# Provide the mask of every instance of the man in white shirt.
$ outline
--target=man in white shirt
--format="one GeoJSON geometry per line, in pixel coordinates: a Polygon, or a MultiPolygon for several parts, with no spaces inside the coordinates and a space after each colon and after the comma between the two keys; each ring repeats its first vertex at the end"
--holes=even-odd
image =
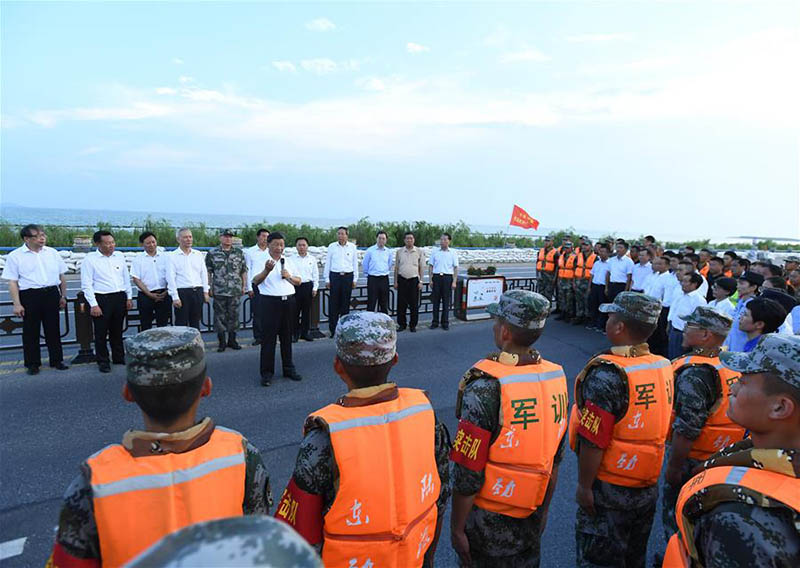
{"type": "Polygon", "coordinates": [[[653,276],[653,269],[649,251],[643,248],[639,251],[638,256],[639,262],[633,266],[632,270],[631,291],[643,293],[648,280],[653,276]]]}
{"type": "Polygon", "coordinates": [[[308,253],[308,238],[300,236],[296,240],[294,244],[298,255],[292,258],[301,283],[295,288],[296,308],[296,315],[293,319],[293,342],[297,342],[301,337],[307,341],[314,341],[309,332],[310,328],[312,300],[317,294],[318,289],[319,271],[316,258],[308,253]]]}
{"type": "Polygon", "coordinates": [[[111,370],[111,363],[125,365],[125,354],[122,336],[124,322],[127,312],[132,309],[132,292],[129,274],[124,256],[115,249],[115,241],[112,233],[106,230],[94,232],[93,241],[98,250],[87,254],[81,266],[81,288],[90,307],[90,314],[93,318],[95,348],[96,358],[100,372],[108,374],[111,370]],[[111,346],[111,362],[109,358],[107,339],[111,346]]]}
{"type": "Polygon", "coordinates": [[[249,282],[250,290],[248,293],[250,300],[250,310],[253,322],[253,341],[252,345],[258,345],[261,343],[262,335],[260,312],[260,306],[258,292],[258,287],[252,285],[252,275],[260,272],[269,256],[269,252],[267,242],[270,232],[265,228],[259,228],[256,234],[257,239],[257,243],[245,251],[245,254],[250,283],[249,282]],[[254,270],[255,266],[259,268],[254,270]]]}
{"type": "Polygon", "coordinates": [[[703,296],[698,290],[702,282],[702,276],[698,273],[692,272],[683,276],[681,283],[682,295],[674,300],[669,310],[668,319],[670,326],[668,351],[669,359],[674,359],[683,355],[685,351],[682,345],[683,341],[683,331],[686,323],[680,316],[687,316],[693,312],[697,306],[708,304],[703,296]]]}
{"type": "Polygon", "coordinates": [[[168,260],[165,252],[159,251],[155,234],[149,231],[145,231],[139,237],[139,241],[144,250],[133,259],[130,272],[134,283],[139,290],[137,297],[137,304],[140,322],[139,330],[144,331],[151,328],[155,315],[156,327],[163,327],[168,325],[171,312],[172,301],[167,292],[167,268],[168,260]]]}
{"type": "Polygon", "coordinates": [[[615,246],[616,255],[609,259],[609,269],[606,276],[606,286],[605,291],[607,303],[612,303],[616,297],[620,292],[630,290],[634,263],[626,254],[628,247],[627,243],[623,239],[618,239],[615,246]]]}
{"type": "Polygon", "coordinates": [[[609,268],[609,263],[610,249],[608,243],[602,242],[596,246],[597,258],[594,263],[591,270],[591,287],[589,293],[589,312],[591,320],[588,328],[604,332],[606,315],[598,311],[599,306],[606,301],[605,296],[606,278],[609,268]]]}
{"type": "Polygon", "coordinates": [[[665,256],[655,258],[652,262],[654,271],[652,276],[648,278],[645,284],[644,293],[649,296],[657,299],[662,303],[661,313],[655,330],[648,340],[648,344],[652,353],[666,357],[668,352],[667,318],[669,309],[669,303],[665,306],[665,296],[669,288],[670,295],[671,293],[671,280],[675,278],[669,271],[669,258],[665,256]]]}
{"type": "Polygon", "coordinates": [[[295,287],[302,282],[292,259],[283,256],[285,240],[282,234],[276,231],[268,236],[268,245],[270,256],[261,269],[253,275],[252,282],[258,287],[261,298],[261,313],[263,334],[260,355],[261,386],[270,386],[274,374],[276,341],[280,338],[281,361],[284,376],[294,381],[303,380],[294,367],[292,356],[292,321],[295,311],[295,287]]]}
{"type": "Polygon", "coordinates": [[[337,242],[331,243],[328,247],[324,271],[326,285],[330,290],[329,321],[330,336],[333,337],[339,317],[349,313],[351,292],[355,287],[358,280],[358,256],[356,246],[348,241],[348,228],[343,226],[337,229],[337,242]]]}
{"type": "Polygon", "coordinates": [[[57,250],[46,246],[46,234],[40,225],[30,224],[23,227],[19,233],[25,244],[8,254],[1,278],[8,280],[9,293],[13,303],[13,312],[15,316],[23,318],[23,344],[24,364],[29,375],[36,375],[41,367],[40,336],[40,328],[43,328],[49,356],[49,366],[63,371],[68,368],[63,361],[63,353],[60,335],[60,310],[66,306],[66,265],[57,250]]]}
{"type": "Polygon", "coordinates": [[[175,235],[180,246],[170,253],[167,274],[168,289],[175,308],[175,326],[190,326],[200,330],[200,323],[203,303],[209,302],[209,280],[204,258],[201,252],[193,249],[193,236],[191,230],[187,228],[180,228],[175,235]]]}
{"type": "Polygon", "coordinates": [[[456,253],[450,249],[451,237],[449,233],[443,233],[440,238],[440,250],[433,250],[428,261],[429,269],[429,276],[432,286],[433,319],[430,328],[434,329],[438,327],[440,319],[440,303],[442,308],[441,319],[441,326],[444,331],[449,330],[449,314],[452,296],[455,289],[458,275],[458,258],[456,253]]]}

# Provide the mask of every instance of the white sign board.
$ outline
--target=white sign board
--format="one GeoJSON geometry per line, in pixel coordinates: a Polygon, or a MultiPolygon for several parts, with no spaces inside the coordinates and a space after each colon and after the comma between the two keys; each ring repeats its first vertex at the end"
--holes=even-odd
{"type": "Polygon", "coordinates": [[[492,278],[483,278],[469,279],[467,282],[467,309],[482,308],[499,301],[503,293],[504,281],[504,277],[496,277],[492,278]]]}

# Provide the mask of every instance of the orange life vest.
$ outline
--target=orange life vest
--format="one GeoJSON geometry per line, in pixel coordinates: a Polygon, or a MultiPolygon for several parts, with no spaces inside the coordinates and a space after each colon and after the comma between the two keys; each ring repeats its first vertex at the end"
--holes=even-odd
{"type": "Polygon", "coordinates": [[[574,278],[574,269],[576,262],[576,257],[573,253],[567,257],[563,254],[559,256],[558,263],[558,277],[561,279],[570,279],[574,278]]]}
{"type": "Polygon", "coordinates": [[[725,367],[721,364],[718,357],[709,358],[696,355],[689,355],[676,358],[672,363],[675,379],[684,368],[699,365],[705,365],[713,368],[721,389],[721,395],[715,404],[699,436],[694,442],[688,457],[699,460],[704,460],[728,445],[740,441],[744,438],[745,430],[726,416],[729,403],[729,394],[731,385],[739,380],[740,374],[725,367]]]}
{"type": "MultiPolygon", "coordinates": [[[[705,494],[702,508],[691,507],[691,509],[706,513],[721,503],[735,499],[714,488],[735,487],[737,492],[752,497],[749,501],[755,508],[764,496],[779,501],[796,512],[800,512],[800,479],[771,471],[737,466],[712,467],[701,472],[684,485],[680,492],[676,507],[676,519],[679,532],[670,538],[662,567],[688,567],[692,565],[691,558],[700,563],[694,540],[694,519],[687,515],[686,506],[690,499],[703,490],[705,494]]],[[[743,502],[739,496],[735,501],[743,502]]]]}
{"type": "Polygon", "coordinates": [[[623,418],[615,424],[609,445],[604,452],[603,460],[598,471],[597,478],[613,484],[630,487],[647,487],[658,483],[665,450],[665,443],[669,430],[673,399],[673,376],[670,362],[665,358],[652,354],[636,357],[627,357],[610,354],[601,354],[590,361],[575,381],[575,403],[572,408],[570,419],[570,445],[575,450],[580,411],[583,402],[580,397],[580,385],[589,369],[602,361],[611,363],[620,370],[628,385],[629,406],[623,418]]]}
{"type": "Polygon", "coordinates": [[[575,277],[578,278],[591,279],[591,271],[597,256],[594,252],[584,259],[582,251],[577,253],[577,262],[575,272],[575,277]]]}
{"type": "Polygon", "coordinates": [[[338,490],[330,510],[324,515],[322,560],[326,566],[335,567],[361,566],[419,567],[435,535],[438,514],[436,504],[440,491],[440,483],[435,456],[435,417],[429,400],[423,390],[399,388],[397,399],[359,407],[344,407],[336,404],[328,405],[312,415],[327,422],[339,476],[338,490]]]}
{"type": "Polygon", "coordinates": [[[709,263],[706,263],[703,267],[699,269],[699,273],[706,279],[710,268],[709,263]]]}
{"type": "Polygon", "coordinates": [[[502,421],[499,435],[489,450],[485,471],[485,481],[474,502],[476,506],[486,510],[517,518],[529,517],[543,502],[550,480],[555,455],[567,428],[568,394],[565,374],[561,366],[544,360],[534,365],[512,366],[488,360],[481,360],[473,366],[497,379],[500,384],[501,407],[500,414],[502,421]]]}
{"type": "Polygon", "coordinates": [[[98,533],[103,566],[121,566],[165,536],[184,527],[200,522],[242,515],[245,485],[245,458],[242,435],[237,432],[216,426],[209,440],[201,446],[188,452],[138,457],[134,457],[121,445],[111,445],[90,457],[87,462],[91,470],[91,480],[94,512],[98,533]]]}
{"type": "Polygon", "coordinates": [[[552,248],[548,251],[541,247],[538,252],[537,263],[536,267],[538,272],[553,272],[555,269],[555,257],[557,253],[557,249],[552,248]]]}

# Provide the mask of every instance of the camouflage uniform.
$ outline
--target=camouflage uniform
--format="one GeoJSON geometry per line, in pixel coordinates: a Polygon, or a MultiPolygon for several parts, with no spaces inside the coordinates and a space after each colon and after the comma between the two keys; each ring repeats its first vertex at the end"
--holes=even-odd
{"type": "MultiPolygon", "coordinates": [[[[569,320],[575,316],[575,291],[573,285],[574,279],[558,278],[557,283],[557,303],[560,314],[559,319],[569,320]]],[[[562,244],[562,249],[567,249],[560,252],[559,256],[565,257],[565,263],[575,257],[570,241],[562,244]]]]}
{"type": "Polygon", "coordinates": [[[588,295],[591,283],[591,279],[583,278],[575,278],[574,281],[575,318],[589,318],[588,303],[588,295]]]}
{"type": "Polygon", "coordinates": [[[226,332],[235,338],[239,323],[239,309],[243,286],[242,276],[247,272],[247,266],[245,256],[240,248],[235,247],[225,250],[218,246],[210,250],[205,257],[206,266],[209,274],[210,283],[213,294],[214,328],[220,339],[221,344],[225,342],[224,336],[226,332]]]}
{"type": "MultiPolygon", "coordinates": [[[[127,364],[127,382],[138,387],[160,387],[174,385],[196,378],[200,372],[205,372],[205,357],[203,343],[199,332],[191,327],[163,327],[150,329],[126,340],[127,364]]],[[[101,561],[99,537],[94,513],[90,466],[84,461],[78,474],[66,490],[59,518],[56,546],[75,558],[101,561]]],[[[164,433],[130,430],[123,435],[122,445],[135,457],[147,457],[155,454],[189,452],[208,441],[216,426],[210,418],[205,418],[186,431],[172,433],[164,433]]],[[[245,488],[242,508],[243,514],[268,514],[272,502],[268,474],[258,450],[244,438],[242,442],[245,456],[245,488]]]]}
{"type": "MultiPolygon", "coordinates": [[[[596,516],[591,516],[578,506],[576,518],[576,543],[577,563],[579,567],[609,566],[644,567],[647,555],[647,545],[655,513],[658,496],[658,485],[636,488],[618,485],[595,479],[592,487],[596,516]]],[[[616,423],[620,421],[628,411],[629,401],[627,382],[615,365],[598,359],[593,362],[580,385],[579,398],[584,401],[590,401],[601,409],[613,415],[616,423]]],[[[604,313],[623,313],[630,317],[649,323],[655,323],[661,311],[660,302],[643,294],[631,292],[621,292],[612,304],[601,304],[600,311],[604,313]]],[[[650,354],[646,342],[638,345],[611,347],[611,353],[634,357],[650,354]]],[[[578,433],[576,450],[579,455],[582,446],[599,447],[578,433]]]]}
{"type": "MultiPolygon", "coordinates": [[[[339,359],[347,364],[359,366],[371,366],[384,364],[394,358],[396,351],[396,326],[388,315],[378,312],[355,312],[344,316],[338,322],[334,338],[339,359]]],[[[319,419],[309,416],[304,426],[304,437],[300,444],[293,473],[292,480],[301,491],[322,497],[322,518],[329,511],[337,495],[339,474],[327,425],[319,419]]],[[[450,438],[446,425],[435,419],[434,450],[440,482],[440,493],[437,500],[438,524],[442,522],[450,492],[448,454],[450,446],[450,438]]],[[[397,397],[397,384],[385,383],[377,386],[353,389],[339,399],[336,403],[345,406],[354,403],[361,406],[390,400],[397,397]]],[[[425,566],[433,566],[433,552],[430,548],[425,558],[425,566]]]]}
{"type": "MultiPolygon", "coordinates": [[[[554,297],[554,286],[556,278],[556,274],[557,268],[554,268],[553,272],[539,271],[537,269],[537,292],[545,297],[547,300],[552,301],[554,297]]],[[[544,240],[552,242],[552,235],[547,235],[544,240]]],[[[554,258],[554,262],[557,261],[558,255],[557,253],[554,258]]]]}
{"type": "Polygon", "coordinates": [[[290,566],[297,568],[323,568],[320,558],[302,537],[286,524],[269,517],[259,516],[225,518],[192,525],[165,537],[131,562],[130,568],[149,568],[156,566],[163,568],[176,568],[188,566],[213,568],[230,565],[235,557],[235,566],[261,567],[290,566]]]}
{"type": "MultiPolygon", "coordinates": [[[[473,568],[511,568],[538,567],[540,560],[540,535],[546,512],[541,507],[525,518],[516,518],[486,510],[473,505],[466,522],[465,530],[469,543],[473,568]]],[[[501,432],[502,422],[500,418],[501,404],[500,384],[497,379],[479,369],[472,367],[464,374],[460,382],[456,410],[456,417],[491,433],[490,444],[494,444],[501,432]]],[[[504,319],[513,325],[527,329],[543,329],[551,305],[542,295],[522,290],[512,290],[503,294],[499,304],[493,304],[486,308],[490,314],[504,319]]],[[[462,495],[476,495],[485,483],[485,470],[475,471],[453,461],[452,466],[453,492],[462,495]]],[[[520,356],[503,352],[490,354],[486,359],[514,366],[539,364],[542,356],[532,348],[527,355],[520,356]]],[[[554,467],[558,467],[563,457],[565,442],[563,437],[554,458],[554,467]]]]}

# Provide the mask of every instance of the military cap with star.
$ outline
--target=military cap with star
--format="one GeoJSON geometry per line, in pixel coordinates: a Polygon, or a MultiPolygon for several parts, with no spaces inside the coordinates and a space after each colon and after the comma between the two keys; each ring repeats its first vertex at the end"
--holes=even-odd
{"type": "Polygon", "coordinates": [[[229,228],[221,229],[219,235],[222,236],[235,236],[235,234],[233,230],[229,228]]]}
{"type": "Polygon", "coordinates": [[[504,292],[498,302],[489,305],[485,310],[491,315],[502,318],[513,325],[525,329],[539,329],[543,328],[550,311],[550,302],[542,295],[531,291],[518,289],[504,292]]]}
{"type": "Polygon", "coordinates": [[[625,317],[633,319],[648,324],[653,324],[657,323],[661,310],[661,302],[653,297],[637,292],[625,291],[618,294],[613,303],[604,303],[599,306],[599,311],[603,313],[618,313],[625,317]]]}
{"type": "Polygon", "coordinates": [[[721,363],[726,367],[734,371],[744,374],[768,373],[773,374],[795,388],[800,388],[800,336],[787,336],[772,333],[762,336],[755,348],[749,352],[734,352],[722,351],[719,356],[721,363]]]}
{"type": "Polygon", "coordinates": [[[388,315],[378,312],[354,312],[339,319],[334,336],[334,341],[339,359],[348,364],[359,366],[371,366],[380,365],[392,360],[396,353],[396,327],[394,322],[388,315]]]}
{"type": "Polygon", "coordinates": [[[152,328],[125,340],[127,381],[134,385],[147,387],[176,385],[194,379],[203,372],[206,366],[204,344],[199,331],[194,328],[181,326],[172,326],[168,327],[152,328]]]}
{"type": "Polygon", "coordinates": [[[678,316],[688,324],[711,332],[723,336],[727,336],[732,326],[732,318],[707,306],[697,306],[690,315],[678,316]]]}

